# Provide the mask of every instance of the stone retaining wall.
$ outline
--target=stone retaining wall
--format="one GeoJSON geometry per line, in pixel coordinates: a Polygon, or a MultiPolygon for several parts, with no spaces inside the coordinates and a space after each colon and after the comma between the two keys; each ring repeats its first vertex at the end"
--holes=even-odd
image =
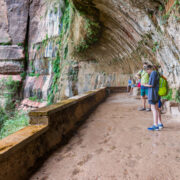
{"type": "MultiPolygon", "coordinates": [[[[65,139],[72,131],[76,129],[76,124],[81,121],[87,118],[87,117],[93,109],[107,97],[107,88],[102,88],[97,90],[91,91],[79,96],[75,96],[67,100],[61,101],[59,103],[48,106],[29,112],[30,120],[30,126],[27,127],[7,137],[0,141],[0,180],[19,180],[28,179],[28,178],[32,171],[38,164],[38,160],[41,159],[43,160],[44,155],[51,151],[65,139]]],[[[110,88],[109,92],[113,92],[114,88],[110,88]]],[[[119,90],[125,90],[123,88],[119,90]]]]}

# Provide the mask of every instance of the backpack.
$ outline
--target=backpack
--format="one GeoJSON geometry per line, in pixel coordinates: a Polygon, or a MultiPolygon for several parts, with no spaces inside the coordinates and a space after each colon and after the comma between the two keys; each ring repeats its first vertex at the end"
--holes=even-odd
{"type": "Polygon", "coordinates": [[[160,75],[159,84],[159,91],[158,92],[159,96],[163,96],[167,95],[168,89],[168,84],[166,79],[161,76],[160,75]]]}

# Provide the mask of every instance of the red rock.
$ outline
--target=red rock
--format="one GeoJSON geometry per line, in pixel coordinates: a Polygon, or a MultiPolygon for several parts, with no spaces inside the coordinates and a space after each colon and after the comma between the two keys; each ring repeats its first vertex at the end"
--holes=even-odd
{"type": "Polygon", "coordinates": [[[47,106],[47,102],[44,102],[39,104],[39,108],[47,106]]]}
{"type": "Polygon", "coordinates": [[[21,103],[23,105],[29,104],[28,103],[28,98],[24,99],[21,103]]]}

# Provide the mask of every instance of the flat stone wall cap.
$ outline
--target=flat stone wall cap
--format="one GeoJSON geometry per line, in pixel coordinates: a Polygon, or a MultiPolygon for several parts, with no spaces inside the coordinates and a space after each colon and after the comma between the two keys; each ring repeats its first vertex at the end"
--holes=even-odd
{"type": "Polygon", "coordinates": [[[16,45],[11,45],[13,46],[0,46],[0,60],[23,60],[25,57],[24,52],[24,48],[16,45]]]}
{"type": "Polygon", "coordinates": [[[33,139],[45,132],[48,128],[48,126],[46,125],[31,125],[33,126],[28,126],[16,132],[15,133],[8,136],[1,140],[0,141],[0,161],[2,158],[6,158],[9,154],[8,153],[12,152],[14,150],[18,151],[17,150],[17,149],[24,146],[24,144],[29,142],[33,139]]]}

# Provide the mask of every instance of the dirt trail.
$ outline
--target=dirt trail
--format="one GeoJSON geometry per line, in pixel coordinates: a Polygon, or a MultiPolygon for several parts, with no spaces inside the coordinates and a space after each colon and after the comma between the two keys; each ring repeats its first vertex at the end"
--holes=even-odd
{"type": "Polygon", "coordinates": [[[150,132],[146,129],[152,122],[152,116],[151,112],[141,112],[137,111],[140,101],[129,97],[125,94],[114,94],[108,98],[106,102],[100,105],[83,126],[78,131],[76,135],[70,140],[69,144],[53,153],[40,169],[31,178],[31,180],[114,180],[179,180],[180,178],[180,123],[163,115],[165,129],[159,132],[150,132]]]}

